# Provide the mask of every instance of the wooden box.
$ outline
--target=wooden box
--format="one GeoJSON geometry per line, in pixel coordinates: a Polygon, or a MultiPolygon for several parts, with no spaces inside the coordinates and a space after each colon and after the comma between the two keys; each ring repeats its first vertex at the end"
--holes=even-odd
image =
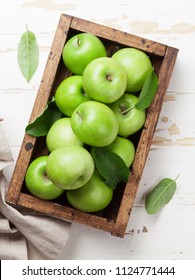
{"type": "Polygon", "coordinates": [[[48,152],[46,148],[45,137],[36,138],[25,134],[21,148],[6,197],[6,201],[13,206],[22,206],[55,217],[69,221],[73,221],[87,225],[110,233],[115,236],[124,237],[126,228],[129,218],[147,157],[150,148],[165,94],[172,74],[178,51],[178,49],[150,40],[111,28],[78,18],[62,14],[59,21],[40,86],[37,95],[29,122],[32,122],[36,117],[42,113],[45,108],[47,103],[53,96],[57,87],[62,80],[71,74],[65,67],[61,56],[64,45],[69,38],[77,33],[84,32],[92,33],[100,38],[107,48],[109,56],[118,49],[124,47],[135,47],[145,52],[149,55],[158,76],[159,84],[155,98],[147,111],[147,116],[145,124],[143,128],[139,133],[135,135],[133,140],[136,147],[136,153],[134,162],[132,166],[128,183],[123,185],[115,190],[113,199],[111,203],[105,210],[100,213],[91,214],[76,210],[69,206],[66,200],[65,196],[53,201],[44,201],[35,197],[28,193],[24,181],[25,174],[28,166],[31,161],[38,156],[47,154],[48,152]]]}

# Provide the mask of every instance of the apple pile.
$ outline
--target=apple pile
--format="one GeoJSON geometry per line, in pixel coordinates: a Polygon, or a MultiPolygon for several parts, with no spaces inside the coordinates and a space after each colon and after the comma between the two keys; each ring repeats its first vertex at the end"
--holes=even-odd
{"type": "Polygon", "coordinates": [[[111,202],[113,195],[113,189],[108,186],[101,175],[97,170],[93,156],[93,149],[99,147],[116,154],[124,161],[125,165],[129,168],[134,160],[135,152],[135,148],[129,136],[140,130],[144,124],[146,117],[145,109],[138,109],[135,106],[139,98],[135,94],[141,90],[148,74],[153,66],[148,56],[143,52],[137,49],[128,47],[119,49],[109,58],[106,49],[102,42],[97,36],[87,33],[79,33],[68,40],[64,47],[62,57],[66,68],[73,74],[60,83],[55,93],[55,99],[56,105],[63,115],[59,120],[55,121],[49,130],[45,140],[49,151],[49,155],[38,157],[28,167],[25,178],[26,185],[29,191],[34,195],[42,199],[52,200],[60,196],[65,192],[68,202],[77,209],[87,212],[96,212],[102,210],[111,202]]]}

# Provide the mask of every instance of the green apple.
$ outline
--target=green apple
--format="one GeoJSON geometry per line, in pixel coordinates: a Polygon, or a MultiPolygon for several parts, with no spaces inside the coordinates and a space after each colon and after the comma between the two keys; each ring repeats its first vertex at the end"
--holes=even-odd
{"type": "Polygon", "coordinates": [[[48,157],[49,156],[40,156],[31,162],[31,163],[27,169],[26,175],[25,176],[25,180],[26,186],[30,193],[39,198],[47,200],[51,200],[56,198],[63,194],[64,190],[61,189],[57,187],[51,182],[46,173],[46,165],[48,157]]]}
{"type": "Polygon", "coordinates": [[[62,81],[58,87],[55,93],[55,101],[58,108],[65,115],[70,117],[78,105],[90,99],[84,91],[83,87],[82,76],[78,75],[74,75],[76,76],[71,76],[62,81]]]}
{"type": "Polygon", "coordinates": [[[94,171],[94,162],[92,157],[90,153],[83,147],[76,145],[71,145],[64,148],[57,149],[51,152],[48,158],[46,167],[46,171],[49,178],[56,186],[65,190],[71,190],[79,188],[86,184],[91,177],[94,171]]]}
{"type": "Polygon", "coordinates": [[[104,183],[103,179],[96,169],[93,175],[91,178],[83,187],[76,190],[71,190],[66,192],[67,199],[70,204],[75,208],[82,211],[87,212],[96,212],[104,209],[111,202],[113,195],[113,190],[108,186],[104,183]]]}
{"type": "Polygon", "coordinates": [[[73,132],[71,124],[71,118],[69,117],[65,117],[60,119],[55,122],[54,123],[49,130],[47,135],[46,138],[46,143],[48,148],[50,152],[55,150],[56,149],[60,148],[65,147],[68,145],[78,145],[83,146],[83,142],[79,139],[75,133],[73,132]]]}
{"type": "Polygon", "coordinates": [[[83,72],[88,63],[95,59],[99,57],[105,57],[107,56],[107,52],[105,47],[101,40],[96,36],[90,33],[79,33],[70,38],[66,43],[63,49],[62,57],[65,65],[71,72],[75,74],[82,75],[83,72]]]}
{"type": "Polygon", "coordinates": [[[122,68],[120,64],[116,62],[112,59],[108,57],[101,57],[103,58],[98,58],[89,63],[86,67],[83,73],[83,86],[87,95],[92,99],[104,103],[108,104],[113,102],[120,98],[124,93],[126,89],[127,83],[127,76],[124,69],[122,68]]]}
{"type": "Polygon", "coordinates": [[[119,126],[118,127],[118,122],[116,117],[113,111],[106,105],[102,103],[95,101],[88,101],[79,105],[72,114],[71,121],[72,128],[76,135],[85,143],[92,146],[100,147],[108,145],[113,142],[117,135],[119,126]]]}
{"type": "Polygon", "coordinates": [[[131,93],[139,91],[142,89],[144,83],[147,76],[149,72],[152,68],[153,67],[149,57],[142,51],[134,48],[124,48],[119,50],[113,54],[112,59],[119,63],[124,69],[126,71],[127,77],[127,85],[126,92],[130,92],[131,93]]]}
{"type": "Polygon", "coordinates": [[[132,94],[125,93],[122,97],[110,105],[110,107],[113,111],[114,112],[119,124],[119,130],[118,134],[119,136],[123,136],[125,137],[133,134],[141,129],[145,122],[146,116],[146,114],[145,110],[141,110],[136,108],[135,105],[138,101],[138,97],[132,94]]]}
{"type": "MultiPolygon", "coordinates": [[[[123,160],[127,167],[130,167],[133,162],[135,155],[135,148],[133,143],[129,139],[122,137],[117,136],[115,140],[109,145],[104,147],[107,150],[116,154],[121,157],[122,161],[123,160]]],[[[93,152],[94,146],[93,148],[92,146],[91,151],[92,156],[93,156],[93,152]]]]}

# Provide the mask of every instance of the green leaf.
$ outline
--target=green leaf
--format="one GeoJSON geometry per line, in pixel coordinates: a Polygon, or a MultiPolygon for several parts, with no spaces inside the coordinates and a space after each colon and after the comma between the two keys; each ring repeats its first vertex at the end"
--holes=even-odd
{"type": "Polygon", "coordinates": [[[21,72],[27,81],[29,83],[31,79],[35,73],[37,69],[39,61],[39,49],[36,38],[35,34],[27,29],[27,26],[26,28],[26,32],[22,34],[21,38],[19,42],[18,49],[17,58],[19,67],[21,72]]]}
{"type": "Polygon", "coordinates": [[[168,178],[164,178],[146,195],[145,200],[145,208],[148,214],[155,214],[161,210],[172,198],[176,190],[176,180],[175,180],[168,178]]]}
{"type": "Polygon", "coordinates": [[[54,98],[53,100],[49,102],[47,106],[41,115],[34,120],[33,122],[28,125],[27,126],[25,130],[27,134],[37,137],[44,136],[46,136],[49,130],[53,123],[62,117],[62,113],[59,111],[57,107],[54,98]]]}
{"type": "Polygon", "coordinates": [[[140,93],[138,101],[135,107],[142,110],[148,108],[150,105],[156,93],[158,86],[158,79],[155,73],[154,68],[152,68],[150,72],[148,74],[142,89],[140,93]]]}
{"type": "Polygon", "coordinates": [[[122,159],[116,154],[112,152],[108,151],[104,148],[93,148],[93,153],[92,153],[95,163],[97,169],[104,179],[106,184],[113,189],[115,189],[118,183],[121,182],[127,182],[128,180],[129,175],[130,171],[128,167],[127,167],[122,159]]]}

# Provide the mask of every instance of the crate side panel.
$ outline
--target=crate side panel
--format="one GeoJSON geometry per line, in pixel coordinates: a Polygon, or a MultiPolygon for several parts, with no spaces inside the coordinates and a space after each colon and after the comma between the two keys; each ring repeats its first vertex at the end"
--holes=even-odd
{"type": "Polygon", "coordinates": [[[81,224],[85,224],[105,231],[110,232],[112,231],[113,223],[113,221],[109,219],[81,211],[54,203],[49,201],[45,201],[37,198],[30,195],[21,193],[19,196],[18,203],[20,206],[35,210],[41,213],[44,213],[50,216],[68,221],[73,221],[81,224]]]}
{"type": "Polygon", "coordinates": [[[106,39],[112,41],[113,43],[131,47],[134,47],[144,51],[150,54],[151,54],[164,57],[166,49],[166,45],[138,36],[121,31],[105,26],[92,22],[78,18],[74,17],[71,23],[71,28],[73,28],[80,31],[81,32],[91,32],[95,35],[104,39],[106,39]]]}

